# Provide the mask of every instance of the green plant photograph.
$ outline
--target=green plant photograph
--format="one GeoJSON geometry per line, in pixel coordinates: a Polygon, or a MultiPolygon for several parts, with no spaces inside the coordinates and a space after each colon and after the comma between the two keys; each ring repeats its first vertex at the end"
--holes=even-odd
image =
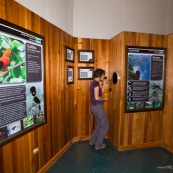
{"type": "Polygon", "coordinates": [[[26,81],[26,77],[25,58],[25,43],[19,40],[0,34],[0,83],[19,83],[24,82],[26,81]]]}

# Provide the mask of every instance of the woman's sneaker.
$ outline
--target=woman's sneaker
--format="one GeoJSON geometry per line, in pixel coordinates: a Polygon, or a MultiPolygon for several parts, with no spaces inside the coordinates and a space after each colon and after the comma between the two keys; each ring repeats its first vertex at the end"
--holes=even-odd
{"type": "Polygon", "coordinates": [[[103,143],[101,146],[102,147],[97,148],[96,146],[95,149],[96,150],[98,150],[106,148],[106,144],[103,143]]]}
{"type": "Polygon", "coordinates": [[[95,143],[91,142],[89,142],[89,145],[95,145],[95,143]]]}

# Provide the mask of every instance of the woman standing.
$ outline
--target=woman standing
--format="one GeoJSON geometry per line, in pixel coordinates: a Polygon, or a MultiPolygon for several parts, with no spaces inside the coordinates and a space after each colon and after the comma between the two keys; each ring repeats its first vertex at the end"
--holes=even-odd
{"type": "Polygon", "coordinates": [[[107,98],[103,98],[101,97],[104,91],[106,85],[108,81],[106,77],[105,79],[105,71],[102,69],[96,69],[94,72],[94,80],[91,82],[90,87],[91,108],[91,111],[95,119],[96,119],[97,125],[93,132],[89,142],[90,145],[95,145],[95,149],[98,150],[102,149],[106,147],[106,144],[103,143],[103,141],[108,131],[109,126],[107,116],[105,111],[104,108],[103,102],[107,100],[107,98]],[[102,90],[99,84],[100,81],[104,81],[103,82],[102,90]]]}

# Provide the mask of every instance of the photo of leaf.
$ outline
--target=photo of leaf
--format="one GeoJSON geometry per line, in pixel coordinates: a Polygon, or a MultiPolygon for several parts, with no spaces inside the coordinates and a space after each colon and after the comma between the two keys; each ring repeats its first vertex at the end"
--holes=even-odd
{"type": "Polygon", "coordinates": [[[19,83],[24,82],[26,81],[26,77],[25,58],[25,43],[16,39],[0,34],[0,83],[19,83]]]}
{"type": "Polygon", "coordinates": [[[25,129],[33,125],[34,125],[34,116],[30,115],[32,116],[29,116],[23,119],[23,128],[25,129]]]}

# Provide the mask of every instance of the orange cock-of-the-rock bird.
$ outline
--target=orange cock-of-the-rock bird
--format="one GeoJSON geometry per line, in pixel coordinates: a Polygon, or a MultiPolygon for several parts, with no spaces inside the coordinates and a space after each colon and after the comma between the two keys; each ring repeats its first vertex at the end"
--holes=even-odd
{"type": "Polygon", "coordinates": [[[6,69],[10,64],[10,60],[9,55],[10,57],[11,52],[10,48],[7,48],[4,52],[1,58],[0,59],[0,71],[2,69],[6,69]]]}

